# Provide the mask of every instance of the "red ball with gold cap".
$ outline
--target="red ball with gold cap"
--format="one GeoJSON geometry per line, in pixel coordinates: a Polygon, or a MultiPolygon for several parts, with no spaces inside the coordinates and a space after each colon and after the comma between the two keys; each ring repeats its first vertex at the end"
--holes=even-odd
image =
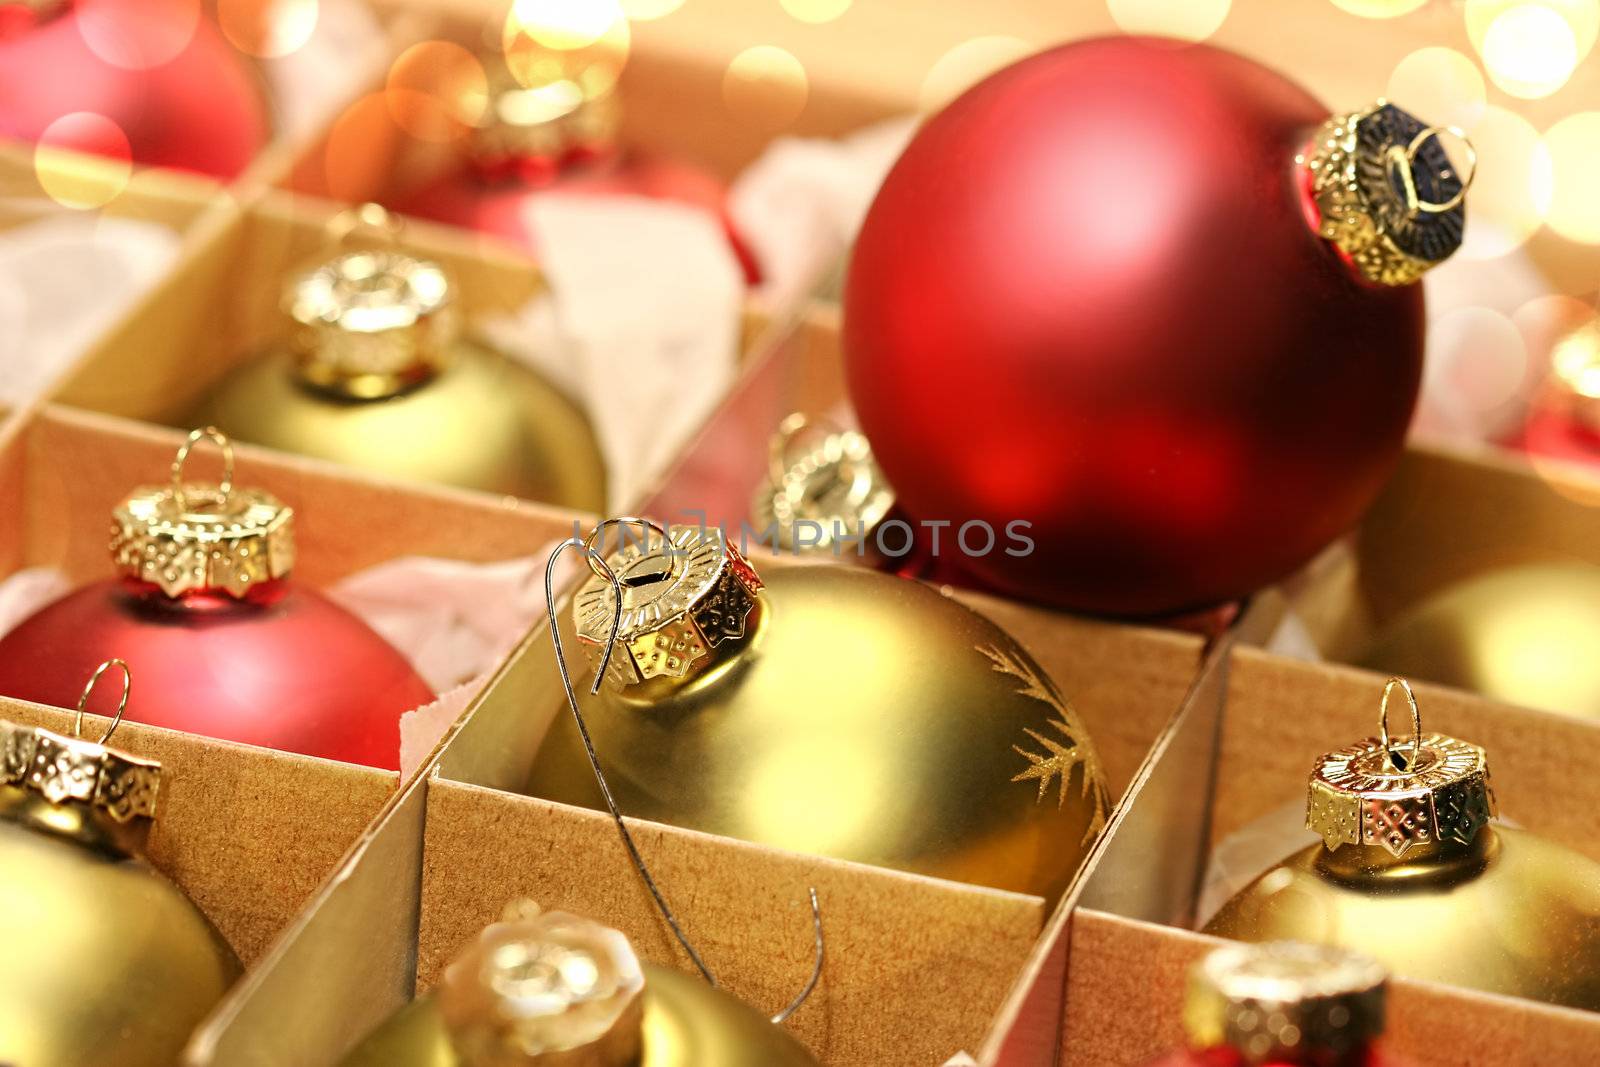
{"type": "Polygon", "coordinates": [[[114,655],[127,660],[141,680],[126,712],[130,720],[254,745],[393,770],[399,765],[399,715],[434,700],[434,694],[401,654],[351,613],[288,578],[295,559],[292,510],[266,492],[232,485],[232,452],[225,436],[211,429],[193,432],[174,462],[170,484],[137,488],[113,513],[111,549],[117,576],[92,583],[47,606],[0,639],[0,695],[70,707],[87,672],[114,655]],[[226,469],[221,484],[199,485],[183,481],[182,470],[191,446],[207,434],[224,446],[226,469]]]}

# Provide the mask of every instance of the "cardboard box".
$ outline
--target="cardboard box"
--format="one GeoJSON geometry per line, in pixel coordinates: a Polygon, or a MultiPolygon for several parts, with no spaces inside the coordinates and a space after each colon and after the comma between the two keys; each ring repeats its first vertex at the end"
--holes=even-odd
{"type": "MultiPolygon", "coordinates": [[[[1139,1067],[1182,1043],[1180,1010],[1186,968],[1218,941],[1190,932],[1199,872],[1215,843],[1276,807],[1303,797],[1313,761],[1323,752],[1373,733],[1384,676],[1349,668],[1292,662],[1249,647],[1237,647],[1226,669],[1226,705],[1192,704],[1181,718],[1086,884],[1068,933],[1070,944],[1060,1062],[1069,1067],[1139,1067]],[[1165,865],[1150,863],[1151,854],[1183,858],[1186,877],[1176,879],[1165,865]]],[[[1425,726],[1485,746],[1501,811],[1525,828],[1600,860],[1600,795],[1591,764],[1600,748],[1600,725],[1521,709],[1438,687],[1416,686],[1425,726]]],[[[1451,1067],[1591,1062],[1600,1051],[1600,1015],[1418,980],[1392,981],[1387,1046],[1410,1062],[1451,1067]]]]}

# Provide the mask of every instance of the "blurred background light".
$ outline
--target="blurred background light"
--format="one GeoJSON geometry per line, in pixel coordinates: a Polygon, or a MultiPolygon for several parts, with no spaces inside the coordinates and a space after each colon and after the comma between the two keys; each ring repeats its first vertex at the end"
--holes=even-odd
{"type": "Polygon", "coordinates": [[[392,64],[386,81],[385,94],[390,113],[397,125],[419,140],[441,143],[460,138],[481,119],[488,102],[487,75],[477,57],[460,45],[439,39],[416,44],[405,50],[392,64]]]}
{"type": "Polygon", "coordinates": [[[1517,249],[1539,229],[1551,199],[1551,157],[1534,126],[1514,111],[1490,105],[1477,121],[1462,125],[1478,152],[1478,169],[1470,195],[1469,219],[1460,255],[1473,260],[1496,258],[1517,249]]]}
{"type": "MultiPolygon", "coordinates": [[[[1588,111],[1570,115],[1554,124],[1545,134],[1543,143],[1550,160],[1552,179],[1546,221],[1554,231],[1571,240],[1600,245],[1600,112],[1588,111]]],[[[1596,284],[1600,284],[1600,270],[1597,270],[1596,284]]]]}
{"type": "Polygon", "coordinates": [[[722,95],[726,108],[741,121],[766,130],[781,129],[795,120],[804,109],[809,91],[808,79],[802,63],[788,51],[773,45],[760,45],[747,48],[736,55],[726,68],[722,83],[722,95]]]}
{"type": "Polygon", "coordinates": [[[790,16],[800,21],[817,24],[829,22],[840,17],[851,7],[852,0],[779,0],[783,8],[790,16]]]}
{"type": "Polygon", "coordinates": [[[1106,0],[1112,18],[1126,33],[1163,35],[1196,41],[1209,37],[1222,25],[1230,10],[1232,0],[1106,0]]]}
{"type": "Polygon", "coordinates": [[[1487,88],[1483,76],[1471,58],[1453,49],[1445,47],[1428,47],[1410,53],[1397,64],[1388,81],[1385,96],[1426,122],[1438,125],[1452,125],[1467,129],[1482,120],[1487,106],[1487,88]]]}
{"type": "Polygon", "coordinates": [[[118,124],[106,116],[90,112],[74,112],[54,119],[39,136],[34,149],[34,172],[41,188],[55,202],[72,209],[92,209],[101,207],[115,199],[126,188],[132,173],[131,146],[125,133],[118,124]],[[91,153],[100,159],[86,158],[78,153],[91,153]]]}
{"type": "Polygon", "coordinates": [[[950,49],[933,64],[923,81],[919,95],[920,109],[926,112],[936,111],[976,83],[996,71],[1035,51],[1035,46],[1018,38],[1007,36],[985,36],[969,40],[950,49]]]}

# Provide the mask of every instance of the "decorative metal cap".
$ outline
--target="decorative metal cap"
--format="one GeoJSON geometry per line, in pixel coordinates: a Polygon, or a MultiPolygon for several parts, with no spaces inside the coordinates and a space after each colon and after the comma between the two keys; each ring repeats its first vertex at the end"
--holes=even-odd
{"type": "Polygon", "coordinates": [[[296,324],[292,345],[298,358],[299,373],[310,384],[357,400],[389,397],[428,380],[446,365],[457,331],[452,282],[440,265],[405,253],[395,244],[400,222],[378,205],[368,204],[336,216],[329,225],[329,238],[338,245],[362,232],[376,235],[386,247],[343,252],[289,282],[282,306],[296,324]]]}
{"type": "MultiPolygon", "coordinates": [[[[619,548],[605,559],[622,586],[621,620],[608,674],[614,684],[625,687],[658,677],[681,678],[704,670],[744,639],[755,623],[762,583],[752,567],[718,529],[695,526],[673,526],[669,531],[640,518],[605,519],[585,540],[590,549],[608,527],[642,529],[642,535],[623,534],[619,548]]],[[[619,608],[610,582],[591,560],[592,577],[580,588],[573,605],[578,637],[593,654],[604,648],[619,608]]]]}
{"type": "Polygon", "coordinates": [[[789,550],[830,550],[843,538],[859,537],[871,531],[892,509],[896,496],[874,459],[869,440],[859,432],[816,424],[799,412],[787,416],[779,425],[770,445],[768,478],[757,490],[752,503],[752,514],[763,530],[775,530],[777,546],[789,550]],[[796,447],[804,435],[810,439],[807,448],[796,447]]]}
{"type": "Polygon", "coordinates": [[[475,1067],[518,1067],[557,1063],[617,1067],[636,1063],[641,1052],[644,978],[640,962],[623,934],[592,921],[560,912],[542,913],[533,902],[517,902],[508,907],[502,922],[490,926],[445,970],[436,1000],[459,1057],[475,1067]],[[581,1059],[568,1055],[582,1049],[581,1059]]]}
{"type": "Polygon", "coordinates": [[[1210,953],[1191,971],[1184,1019],[1192,1046],[1198,1049],[1225,1047],[1238,1051],[1248,1063],[1285,1062],[1320,1062],[1354,1053],[1383,1033],[1385,1023],[1386,971],[1375,960],[1342,948],[1286,942],[1258,944],[1229,944],[1210,953]]]}
{"type": "Polygon", "coordinates": [[[111,553],[119,573],[156,585],[169,597],[205,590],[220,590],[242,599],[258,584],[286,576],[294,566],[293,511],[262,490],[234,488],[233,479],[234,462],[231,441],[215,427],[194,430],[175,456],[168,485],[139,487],[113,511],[111,553]],[[203,485],[183,482],[183,468],[195,443],[209,436],[223,450],[224,472],[220,485],[203,485]]]}
{"type": "Polygon", "coordinates": [[[1422,734],[1418,705],[1408,683],[1395,677],[1385,685],[1380,714],[1380,735],[1321,756],[1310,780],[1306,826],[1320,835],[1330,852],[1348,844],[1382,848],[1398,861],[1413,852],[1434,852],[1454,846],[1469,846],[1496,813],[1485,751],[1478,746],[1440,734],[1422,734]],[[1412,712],[1414,731],[1410,744],[1394,745],[1387,731],[1388,696],[1396,686],[1404,690],[1412,712]]]}
{"type": "Polygon", "coordinates": [[[621,111],[615,88],[615,74],[603,65],[580,62],[579,56],[549,48],[532,53],[515,52],[503,61],[485,61],[484,66],[490,73],[488,105],[471,133],[470,148],[480,166],[517,172],[519,164],[530,162],[548,168],[549,175],[576,156],[604,154],[616,143],[621,111]]]}
{"type": "Polygon", "coordinates": [[[39,727],[28,727],[0,719],[0,785],[11,785],[39,794],[53,804],[81,804],[104,813],[117,823],[154,818],[160,783],[160,763],[136,758],[105,746],[122,719],[131,687],[131,676],[125,663],[114,659],[100,665],[90,679],[79,701],[74,736],[70,737],[39,727]],[[97,743],[79,736],[86,702],[99,678],[114,665],[123,671],[124,689],[115,718],[97,743]]]}
{"type": "Polygon", "coordinates": [[[1309,170],[1313,195],[1319,214],[1319,234],[1342,250],[1369,281],[1388,285],[1407,285],[1447,258],[1460,246],[1465,226],[1464,199],[1476,170],[1476,154],[1463,132],[1453,127],[1426,126],[1403,110],[1382,100],[1366,110],[1332,116],[1322,125],[1299,162],[1309,170]],[[1469,165],[1465,178],[1457,172],[1439,138],[1446,131],[1462,141],[1468,153],[1469,165]]]}

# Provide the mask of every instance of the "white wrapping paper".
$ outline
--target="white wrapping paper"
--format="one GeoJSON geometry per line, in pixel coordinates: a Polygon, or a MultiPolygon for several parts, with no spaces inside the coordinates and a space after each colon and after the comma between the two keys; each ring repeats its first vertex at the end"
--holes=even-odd
{"type": "Polygon", "coordinates": [[[543,373],[585,407],[595,428],[608,470],[608,509],[615,513],[630,503],[673,458],[727,390],[736,374],[744,286],[740,269],[716,221],[697,208],[638,197],[588,197],[551,194],[532,199],[528,207],[541,244],[541,264],[549,290],[512,315],[490,317],[478,329],[489,341],[543,373]]]}
{"type": "Polygon", "coordinates": [[[764,273],[759,295],[773,306],[787,306],[805,297],[820,275],[838,261],[851,244],[881,183],[916,129],[917,119],[905,117],[870,126],[840,140],[784,138],[773,143],[737,180],[730,191],[729,210],[737,229],[750,245],[764,273]]]}
{"type": "Polygon", "coordinates": [[[0,232],[0,332],[5,348],[0,360],[0,404],[19,408],[36,399],[102,334],[150,290],[178,255],[180,238],[164,226],[145,221],[62,212],[0,232]]]}

